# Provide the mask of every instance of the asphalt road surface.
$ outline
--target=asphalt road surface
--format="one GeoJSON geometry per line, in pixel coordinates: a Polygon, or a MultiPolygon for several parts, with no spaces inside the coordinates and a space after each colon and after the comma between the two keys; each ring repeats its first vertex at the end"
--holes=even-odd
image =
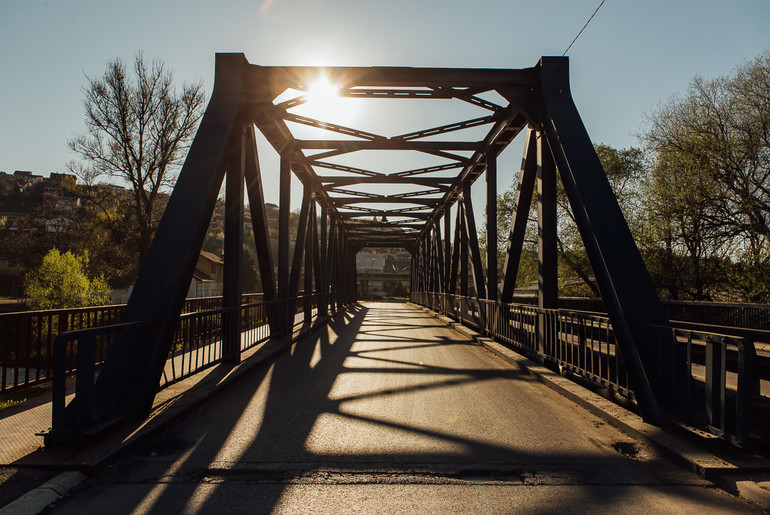
{"type": "Polygon", "coordinates": [[[177,425],[114,462],[102,475],[90,480],[52,508],[52,513],[218,513],[731,513],[748,511],[748,507],[701,479],[668,463],[664,458],[417,309],[403,304],[363,302],[325,329],[315,333],[273,362],[254,369],[252,374],[213,396],[202,408],[180,420],[177,425]]]}

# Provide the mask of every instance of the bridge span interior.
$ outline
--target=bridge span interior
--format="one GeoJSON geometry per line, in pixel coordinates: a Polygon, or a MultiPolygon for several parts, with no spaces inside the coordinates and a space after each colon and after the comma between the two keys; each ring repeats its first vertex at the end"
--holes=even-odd
{"type": "MultiPolygon", "coordinates": [[[[545,357],[562,351],[558,364],[590,377],[634,403],[647,421],[666,425],[686,419],[707,426],[718,414],[691,400],[695,394],[687,364],[577,110],[571,98],[567,57],[542,57],[532,68],[508,69],[289,67],[251,65],[242,54],[217,54],[214,90],[119,326],[111,335],[105,362],[97,380],[83,379],[85,394],[54,416],[53,439],[65,440],[103,421],[140,417],[148,413],[171,352],[189,284],[221,186],[225,184],[224,300],[219,315],[222,361],[239,361],[245,320],[240,279],[244,200],[248,198],[264,299],[264,323],[273,338],[292,336],[298,314],[304,311],[304,322],[316,324],[356,304],[356,253],[366,247],[400,247],[411,253],[410,292],[411,300],[545,357]],[[558,310],[556,240],[556,181],[561,179],[607,310],[603,320],[567,316],[558,310]],[[537,204],[539,278],[537,304],[526,309],[511,304],[532,198],[537,204]],[[498,157],[519,135],[523,150],[516,191],[516,206],[507,241],[497,242],[498,157]],[[278,184],[279,226],[267,226],[265,184],[278,184]],[[302,199],[296,230],[290,230],[292,176],[301,185],[302,199]],[[483,175],[483,225],[474,206],[471,188],[483,175]],[[279,159],[274,167],[266,166],[257,140],[267,142],[279,159]],[[375,116],[367,122],[358,118],[369,104],[375,116]],[[273,261],[270,234],[277,234],[277,262],[273,261]],[[504,262],[498,267],[497,244],[506,247],[504,262]]],[[[745,428],[731,427],[732,434],[745,434],[745,428]]]]}
{"type": "Polygon", "coordinates": [[[747,507],[701,478],[667,462],[660,454],[553,391],[521,368],[508,363],[414,304],[363,301],[352,305],[274,359],[253,367],[205,403],[111,462],[102,475],[84,484],[77,493],[57,504],[52,513],[72,514],[135,513],[703,513],[743,513],[747,507]]]}

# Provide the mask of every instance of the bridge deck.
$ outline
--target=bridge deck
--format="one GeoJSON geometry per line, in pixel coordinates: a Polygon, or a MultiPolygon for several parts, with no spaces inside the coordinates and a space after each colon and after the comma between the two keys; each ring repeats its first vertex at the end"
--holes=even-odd
{"type": "Polygon", "coordinates": [[[195,512],[489,512],[534,511],[732,512],[744,509],[736,501],[688,473],[672,467],[645,446],[613,428],[418,309],[404,304],[362,303],[324,329],[313,333],[276,360],[217,394],[203,408],[120,461],[87,488],[62,502],[54,512],[83,514],[111,511],[195,512]]]}

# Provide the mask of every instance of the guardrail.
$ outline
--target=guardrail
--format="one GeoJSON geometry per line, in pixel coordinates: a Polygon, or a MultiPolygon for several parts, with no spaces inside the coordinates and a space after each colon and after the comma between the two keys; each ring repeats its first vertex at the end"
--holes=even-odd
{"type": "MultiPolygon", "coordinates": [[[[70,440],[74,435],[92,434],[123,416],[119,403],[108,397],[116,390],[108,385],[97,387],[99,372],[111,347],[142,337],[143,333],[152,329],[152,323],[148,322],[123,323],[87,329],[64,332],[58,335],[53,345],[53,419],[52,432],[45,437],[48,443],[60,443],[70,440]],[[65,377],[75,372],[75,398],[66,405],[65,377]]],[[[318,314],[318,296],[314,294],[273,301],[247,304],[237,307],[206,310],[182,315],[173,340],[159,386],[160,389],[213,365],[225,360],[224,337],[234,330],[240,339],[238,351],[242,352],[262,344],[273,337],[293,334],[298,325],[312,324],[318,314]],[[240,326],[234,323],[240,310],[240,326]]],[[[328,294],[330,312],[334,313],[339,305],[335,294],[328,294]]]]}
{"type": "MultiPolygon", "coordinates": [[[[0,394],[6,393],[26,387],[52,381],[52,345],[59,333],[118,324],[126,305],[117,305],[20,312],[0,314],[0,394]]],[[[187,298],[183,308],[183,313],[191,313],[221,308],[223,297],[187,298]]],[[[262,294],[248,294],[243,296],[243,304],[253,303],[262,301],[262,294]]]]}
{"type": "Polygon", "coordinates": [[[128,337],[128,342],[146,330],[150,325],[144,321],[139,323],[110,325],[61,333],[57,336],[53,348],[53,369],[60,372],[53,375],[52,408],[52,435],[56,438],[63,440],[69,437],[78,428],[89,428],[105,423],[111,418],[116,416],[114,399],[110,398],[111,388],[103,388],[98,391],[103,395],[97,398],[94,385],[109,346],[119,341],[120,336],[128,337]],[[69,409],[65,409],[66,383],[66,371],[77,371],[75,386],[75,396],[69,409]]]}
{"type": "MultiPolygon", "coordinates": [[[[743,329],[748,337],[764,341],[770,341],[770,305],[766,304],[665,300],[661,301],[670,320],[674,321],[709,326],[717,326],[728,327],[732,329],[743,329]]],[[[586,311],[607,314],[602,298],[560,297],[558,301],[558,308],[580,311],[586,311]]],[[[530,295],[515,295],[512,302],[518,304],[537,305],[537,297],[530,295]]]]}
{"type": "MultiPolygon", "coordinates": [[[[614,331],[608,318],[598,314],[560,309],[545,309],[530,305],[498,303],[469,297],[435,293],[413,292],[411,301],[469,326],[524,354],[597,385],[634,402],[634,395],[621,354],[617,349],[614,331]]],[[[748,446],[750,441],[750,403],[752,396],[759,393],[759,378],[754,372],[757,358],[753,342],[745,338],[683,329],[648,326],[647,333],[651,341],[666,342],[660,331],[670,331],[686,355],[689,377],[679,382],[688,388],[686,398],[690,403],[680,415],[683,423],[699,427],[740,446],[748,446]]]]}
{"type": "Polygon", "coordinates": [[[689,377],[695,380],[686,382],[686,398],[703,402],[699,420],[695,420],[699,426],[704,426],[710,432],[741,446],[746,446],[750,441],[750,426],[751,398],[759,395],[759,376],[755,373],[757,357],[753,341],[740,337],[675,328],[667,328],[655,326],[647,326],[648,338],[659,338],[661,332],[671,332],[674,338],[684,349],[689,377]],[[732,355],[734,363],[730,363],[732,355]]]}
{"type": "Polygon", "coordinates": [[[472,297],[416,292],[411,297],[412,302],[422,305],[471,327],[518,351],[553,365],[563,371],[568,371],[605,388],[614,393],[633,400],[634,398],[620,353],[616,351],[615,335],[608,318],[604,316],[559,309],[545,309],[534,306],[517,304],[503,304],[472,297]]]}

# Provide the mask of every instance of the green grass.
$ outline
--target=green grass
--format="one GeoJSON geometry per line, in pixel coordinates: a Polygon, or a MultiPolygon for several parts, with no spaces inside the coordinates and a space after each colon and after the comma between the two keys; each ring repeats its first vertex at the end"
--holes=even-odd
{"type": "Polygon", "coordinates": [[[48,385],[43,386],[33,386],[9,393],[0,396],[0,410],[26,402],[28,399],[42,395],[51,391],[52,386],[48,385]]]}

